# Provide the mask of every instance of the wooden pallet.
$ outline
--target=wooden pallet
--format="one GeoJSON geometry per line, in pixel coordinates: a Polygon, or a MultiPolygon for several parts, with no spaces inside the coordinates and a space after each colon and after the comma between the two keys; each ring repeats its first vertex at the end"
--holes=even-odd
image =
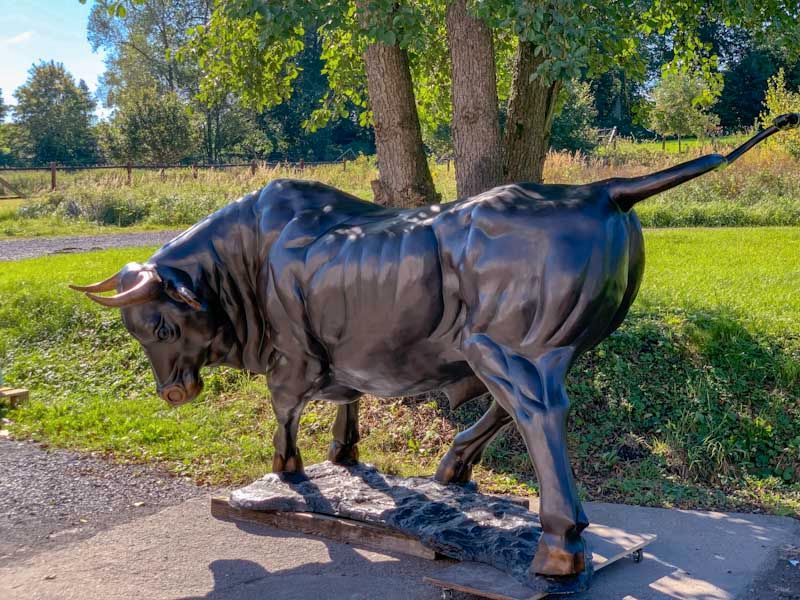
{"type": "Polygon", "coordinates": [[[0,402],[8,403],[13,408],[17,406],[21,402],[29,400],[29,391],[26,389],[18,389],[7,387],[0,387],[0,402]]]}
{"type": "Polygon", "coordinates": [[[392,552],[398,552],[425,559],[432,560],[439,558],[436,552],[422,545],[417,539],[397,531],[367,523],[315,513],[259,511],[236,508],[230,505],[227,498],[213,497],[211,501],[211,513],[215,518],[226,521],[254,523],[283,530],[294,531],[306,534],[319,536],[341,542],[392,552]]]}
{"type": "MultiPolygon", "coordinates": [[[[339,542],[390,552],[397,552],[429,560],[437,560],[445,557],[426,547],[416,538],[387,527],[346,518],[316,513],[253,510],[237,508],[231,505],[226,497],[212,497],[211,502],[211,515],[218,519],[232,522],[253,523],[283,530],[293,531],[322,537],[339,542]]],[[[436,575],[424,578],[425,582],[444,589],[469,593],[476,596],[498,600],[537,600],[549,594],[529,589],[506,573],[485,564],[473,562],[460,562],[436,575]]],[[[656,540],[656,535],[632,533],[627,531],[593,523],[583,534],[592,551],[592,559],[595,573],[629,555],[638,563],[642,556],[642,549],[656,540]]],[[[512,497],[512,501],[529,509],[529,502],[527,498],[512,497]]]]}
{"type": "MultiPolygon", "coordinates": [[[[459,591],[494,600],[538,600],[547,596],[548,592],[535,592],[505,573],[485,564],[473,562],[461,562],[433,576],[424,577],[425,582],[444,589],[459,591]]],[[[595,574],[604,568],[630,555],[636,563],[643,557],[642,549],[657,540],[656,534],[637,534],[614,528],[593,524],[583,534],[592,551],[592,558],[595,574]]]]}

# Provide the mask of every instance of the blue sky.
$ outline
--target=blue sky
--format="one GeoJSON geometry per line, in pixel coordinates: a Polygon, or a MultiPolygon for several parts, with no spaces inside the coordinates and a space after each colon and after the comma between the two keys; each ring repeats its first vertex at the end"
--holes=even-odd
{"type": "Polygon", "coordinates": [[[14,104],[13,91],[26,81],[31,65],[41,60],[62,62],[66,68],[77,80],[84,79],[91,90],[96,91],[99,76],[104,72],[103,55],[93,53],[86,37],[87,20],[92,2],[88,1],[85,5],[76,0],[0,0],[0,88],[6,103],[14,104]]]}

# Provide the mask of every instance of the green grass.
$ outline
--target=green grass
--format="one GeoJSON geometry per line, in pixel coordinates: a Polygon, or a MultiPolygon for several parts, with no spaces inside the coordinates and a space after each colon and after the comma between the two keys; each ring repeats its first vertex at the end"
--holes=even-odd
{"type": "Polygon", "coordinates": [[[748,134],[735,134],[717,137],[715,141],[708,138],[699,138],[693,137],[682,139],[679,147],[678,139],[669,139],[664,142],[657,140],[634,140],[623,138],[619,138],[610,145],[604,145],[598,148],[597,153],[601,155],[638,157],[663,154],[674,155],[696,152],[701,150],[710,152],[717,148],[729,148],[742,143],[747,139],[748,134]]]}
{"type": "MultiPolygon", "coordinates": [[[[641,295],[623,328],[577,363],[568,383],[573,406],[570,430],[571,453],[584,497],[649,505],[757,510],[800,516],[800,228],[646,230],[647,266],[641,295]]],[[[137,345],[124,331],[115,311],[103,310],[67,289],[66,282],[100,279],[130,260],[145,260],[149,249],[121,250],[2,263],[0,274],[0,361],[8,384],[31,387],[31,401],[5,414],[15,437],[38,439],[57,446],[105,452],[121,460],[159,461],[170,469],[205,482],[233,484],[248,481],[270,469],[273,422],[264,380],[221,368],[206,374],[207,392],[191,405],[172,410],[155,397],[149,365],[137,345]]],[[[476,402],[453,413],[435,396],[401,401],[364,401],[362,457],[391,472],[413,474],[431,473],[456,431],[474,422],[482,408],[476,402]]],[[[486,489],[522,493],[535,491],[535,477],[518,435],[509,431],[492,444],[475,476],[486,489]]],[[[324,459],[334,407],[313,403],[303,417],[300,442],[307,464],[324,459]]]]}

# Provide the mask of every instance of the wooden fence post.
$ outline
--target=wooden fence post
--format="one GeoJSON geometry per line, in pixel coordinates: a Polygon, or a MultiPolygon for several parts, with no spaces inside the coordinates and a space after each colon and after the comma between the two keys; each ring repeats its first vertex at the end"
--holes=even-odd
{"type": "Polygon", "coordinates": [[[343,171],[346,171],[347,160],[345,158],[342,162],[343,167],[343,171]]]}
{"type": "Polygon", "coordinates": [[[198,175],[198,168],[196,164],[193,164],[192,167],[192,175],[194,179],[197,179],[198,175]]]}
{"type": "Polygon", "coordinates": [[[50,162],[51,182],[51,191],[55,191],[56,189],[57,184],[56,167],[56,163],[54,162],[50,162]]]}
{"type": "Polygon", "coordinates": [[[255,176],[256,175],[257,167],[257,162],[254,158],[251,163],[251,176],[255,176]]]}
{"type": "Polygon", "coordinates": [[[299,169],[302,171],[304,169],[305,165],[304,161],[302,158],[299,163],[299,169]]]}
{"type": "Polygon", "coordinates": [[[126,166],[127,178],[127,185],[130,186],[132,185],[132,166],[130,162],[128,162],[126,166]]]}

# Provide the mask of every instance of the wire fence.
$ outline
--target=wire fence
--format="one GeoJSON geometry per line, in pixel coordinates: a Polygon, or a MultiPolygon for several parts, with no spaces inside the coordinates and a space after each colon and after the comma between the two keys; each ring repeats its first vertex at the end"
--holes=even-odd
{"type": "Polygon", "coordinates": [[[281,168],[300,171],[312,167],[341,165],[342,170],[346,171],[349,159],[342,157],[334,161],[257,161],[229,163],[159,164],[89,165],[66,165],[51,163],[47,166],[17,167],[19,166],[0,167],[0,199],[10,199],[23,198],[40,193],[57,190],[65,175],[73,175],[77,173],[95,171],[116,172],[116,179],[128,186],[135,186],[137,179],[135,175],[136,171],[158,172],[161,178],[165,179],[169,172],[179,171],[182,177],[197,179],[201,172],[234,170],[249,171],[252,177],[261,169],[270,169],[281,168]]]}

